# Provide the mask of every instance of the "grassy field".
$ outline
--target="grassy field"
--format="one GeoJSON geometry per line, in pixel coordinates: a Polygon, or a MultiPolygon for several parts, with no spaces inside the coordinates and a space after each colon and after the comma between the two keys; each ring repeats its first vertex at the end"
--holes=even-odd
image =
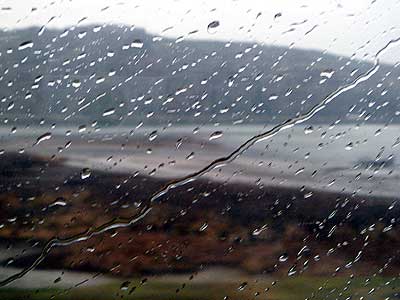
{"type": "Polygon", "coordinates": [[[300,276],[302,277],[284,278],[275,281],[265,278],[239,278],[237,283],[231,282],[225,282],[203,283],[187,280],[183,282],[175,282],[156,279],[150,279],[144,284],[137,280],[133,280],[123,283],[111,283],[106,285],[65,289],[42,289],[34,290],[10,289],[4,288],[0,290],[0,300],[19,300],[23,299],[40,300],[52,299],[97,300],[126,299],[151,300],[170,300],[175,299],[200,300],[227,299],[270,299],[274,300],[333,299],[362,299],[366,300],[379,299],[400,299],[396,293],[400,292],[400,279],[379,277],[369,278],[357,278],[341,277],[323,278],[300,276]]]}

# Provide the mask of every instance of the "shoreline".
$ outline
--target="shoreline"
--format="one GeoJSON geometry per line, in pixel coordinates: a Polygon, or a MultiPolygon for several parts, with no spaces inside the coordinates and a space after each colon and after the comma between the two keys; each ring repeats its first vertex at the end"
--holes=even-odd
{"type": "MultiPolygon", "coordinates": [[[[13,215],[23,215],[29,212],[31,216],[5,223],[0,229],[0,239],[22,243],[30,240],[39,242],[33,249],[40,249],[43,242],[55,236],[68,237],[105,223],[116,217],[128,217],[136,214],[144,207],[150,205],[154,207],[149,216],[134,226],[110,231],[87,241],[60,248],[55,248],[38,268],[45,269],[63,268],[82,271],[104,272],[120,276],[188,272],[202,266],[234,266],[249,273],[285,274],[299,261],[310,261],[306,269],[297,271],[313,274],[333,274],[337,265],[343,265],[342,271],[347,275],[344,265],[356,257],[364,239],[357,237],[363,229],[377,222],[387,227],[392,217],[400,212],[397,206],[389,210],[390,203],[385,200],[315,191],[310,195],[310,190],[282,189],[253,184],[222,183],[203,178],[176,189],[153,203],[148,202],[153,192],[163,186],[167,181],[149,176],[110,173],[93,170],[88,178],[81,180],[81,169],[66,166],[64,161],[54,161],[33,156],[17,154],[3,161],[1,166],[2,187],[0,195],[2,206],[0,214],[2,220],[13,215]],[[354,240],[350,245],[339,249],[337,254],[327,254],[331,248],[343,239],[354,240]],[[31,183],[9,193],[4,188],[12,184],[16,181],[31,183]],[[304,247],[304,239],[308,235],[308,251],[300,255],[296,254],[304,247]],[[162,261],[153,260],[164,252],[169,253],[162,261]],[[281,264],[278,258],[284,254],[288,256],[287,262],[281,264]],[[3,164],[16,162],[11,170],[3,164]],[[340,224],[340,228],[332,232],[332,226],[340,224]],[[321,262],[313,259],[317,255],[323,258],[321,262]],[[44,223],[31,223],[37,218],[44,223]]],[[[366,250],[365,262],[357,263],[356,272],[365,273],[372,263],[378,267],[400,244],[394,228],[371,242],[374,246],[366,250]],[[383,250],[388,251],[386,257],[376,258],[373,254],[383,250]]],[[[37,255],[27,255],[16,259],[10,266],[21,267],[28,266],[37,255]]],[[[390,274],[400,268],[400,262],[397,258],[391,266],[390,274]]]]}

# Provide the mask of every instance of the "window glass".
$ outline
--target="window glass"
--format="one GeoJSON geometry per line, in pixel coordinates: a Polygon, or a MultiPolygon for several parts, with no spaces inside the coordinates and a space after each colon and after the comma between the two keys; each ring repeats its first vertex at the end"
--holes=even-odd
{"type": "Polygon", "coordinates": [[[78,299],[202,300],[255,299],[396,299],[400,297],[399,173],[400,116],[399,59],[400,55],[399,1],[236,0],[200,1],[167,0],[95,1],[4,0],[0,4],[0,299],[78,299]]]}

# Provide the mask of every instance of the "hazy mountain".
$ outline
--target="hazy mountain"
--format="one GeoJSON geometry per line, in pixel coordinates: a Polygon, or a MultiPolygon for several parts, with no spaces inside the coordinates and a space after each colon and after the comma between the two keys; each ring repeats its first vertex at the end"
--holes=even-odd
{"type": "MultiPolygon", "coordinates": [[[[173,124],[222,122],[229,123],[275,123],[305,112],[341,85],[348,83],[373,66],[369,63],[316,51],[309,51],[248,43],[204,41],[179,38],[175,40],[149,35],[142,29],[119,26],[102,26],[77,27],[61,30],[32,28],[0,32],[0,122],[11,125],[26,124],[37,125],[42,118],[46,123],[66,123],[83,124],[97,121],[101,124],[116,124],[135,125],[141,122],[148,124],[173,122],[173,124]]],[[[340,96],[310,121],[316,122],[351,121],[367,119],[371,122],[396,122],[399,109],[398,68],[382,64],[379,70],[372,78],[340,96]]]]}

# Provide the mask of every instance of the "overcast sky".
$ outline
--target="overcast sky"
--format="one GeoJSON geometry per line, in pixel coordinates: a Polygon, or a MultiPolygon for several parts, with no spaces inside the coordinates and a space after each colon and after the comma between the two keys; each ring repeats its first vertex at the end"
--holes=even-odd
{"type": "MultiPolygon", "coordinates": [[[[296,47],[318,49],[349,56],[356,54],[358,58],[371,58],[377,50],[390,40],[400,36],[400,0],[238,0],[125,0],[117,1],[95,0],[57,0],[53,1],[43,0],[0,0],[0,27],[9,29],[19,27],[35,26],[63,27],[96,23],[122,23],[143,27],[151,33],[172,37],[184,36],[191,39],[250,40],[266,44],[289,45],[296,47]],[[214,21],[218,21],[220,25],[211,32],[207,31],[207,25],[214,21]],[[193,31],[198,31],[193,34],[187,34],[193,31]]],[[[400,45],[387,51],[382,59],[387,62],[395,63],[400,60],[400,45]]]]}

